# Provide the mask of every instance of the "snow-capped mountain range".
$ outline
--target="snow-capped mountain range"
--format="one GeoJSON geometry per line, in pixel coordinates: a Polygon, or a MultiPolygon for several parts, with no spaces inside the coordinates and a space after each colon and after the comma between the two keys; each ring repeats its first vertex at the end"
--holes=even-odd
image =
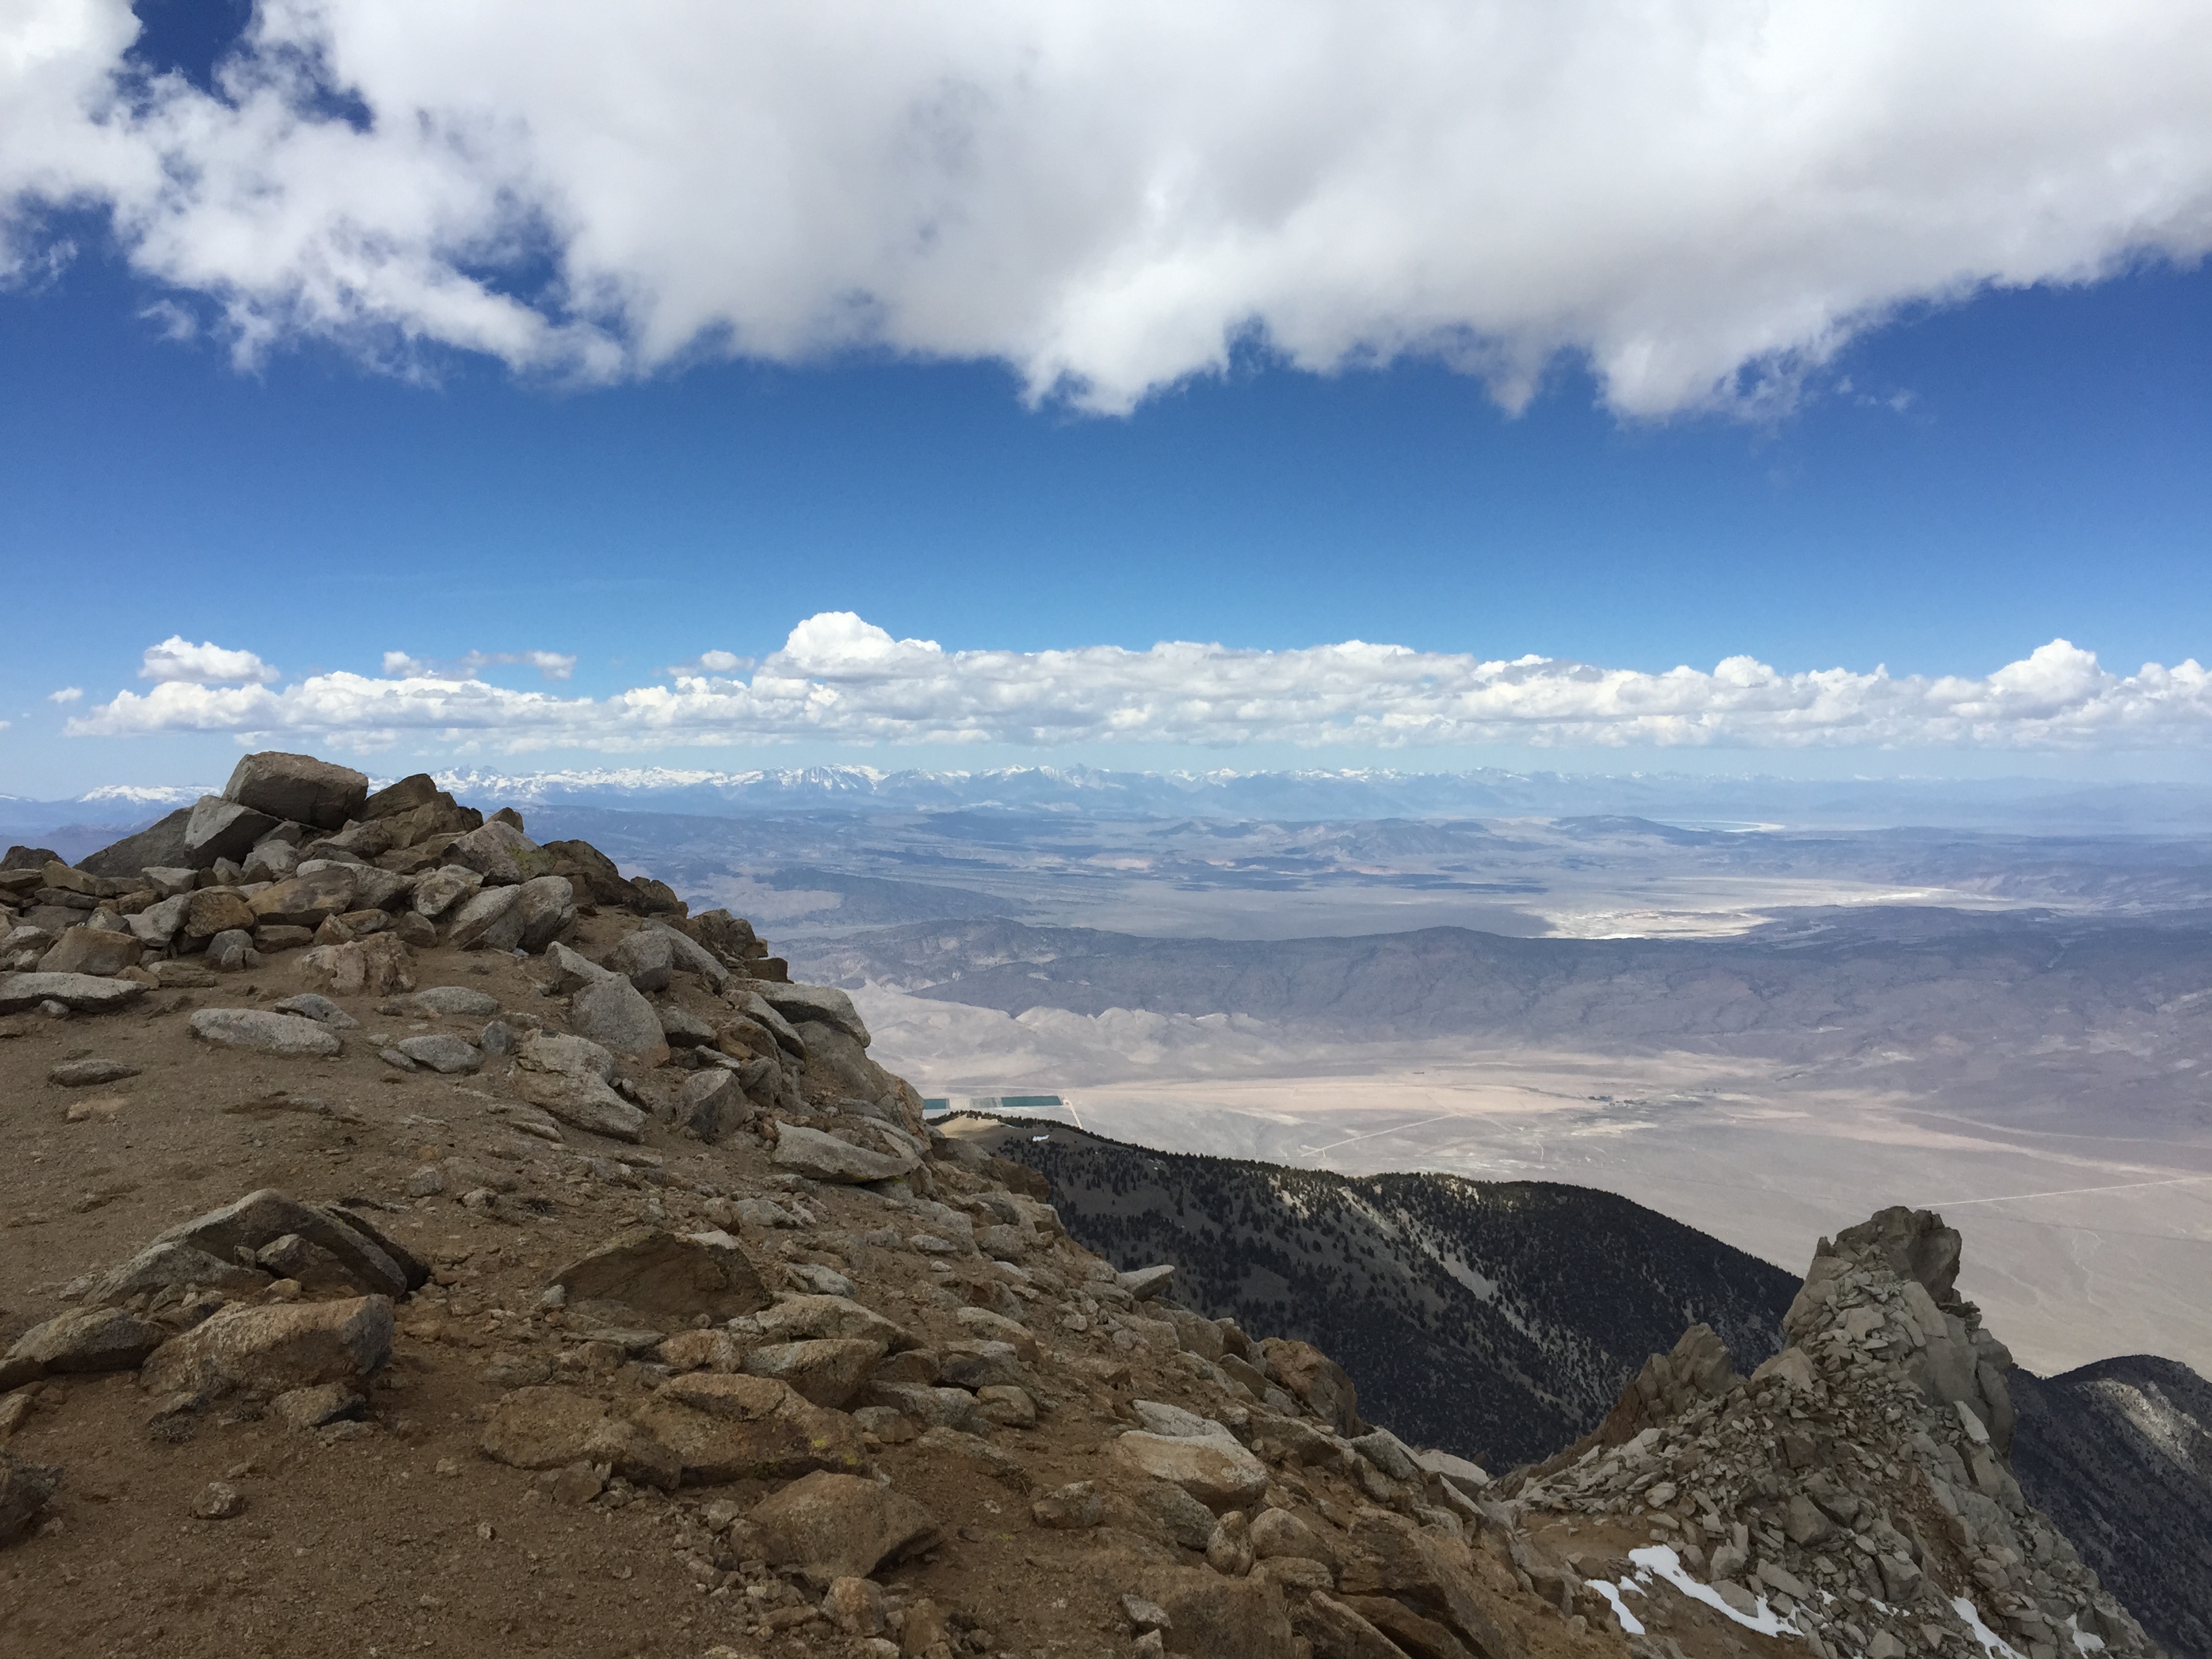
{"type": "MultiPolygon", "coordinates": [[[[562,769],[516,774],[454,769],[438,773],[440,783],[465,799],[487,803],[580,806],[714,817],[788,812],[992,811],[1103,817],[1212,817],[1275,820],[1623,816],[1714,827],[1864,828],[1914,825],[2050,834],[2196,830],[2204,823],[2212,788],[2193,784],[2088,784],[2044,779],[1861,778],[1823,781],[1748,775],[1522,774],[1497,769],[1426,773],[1379,769],[1122,771],[1082,766],[937,770],[842,764],[726,771],[653,767],[562,769]]],[[[106,786],[61,801],[0,795],[0,825],[18,829],[141,823],[221,787],[215,784],[106,786]]]]}

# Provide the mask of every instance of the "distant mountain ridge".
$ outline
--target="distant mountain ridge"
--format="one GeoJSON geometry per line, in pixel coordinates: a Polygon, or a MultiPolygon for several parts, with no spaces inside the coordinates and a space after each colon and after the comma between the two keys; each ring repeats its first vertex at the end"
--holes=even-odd
{"type": "MultiPolygon", "coordinates": [[[[441,785],[471,803],[611,806],[722,816],[807,811],[904,811],[985,809],[1019,812],[1079,812],[1099,817],[1179,817],[1282,819],[1471,817],[1614,817],[1741,827],[1757,823],[1856,828],[1917,825],[2008,830],[2111,832],[2199,830],[2212,805],[2212,788],[2171,783],[2083,784],[2035,778],[1801,780],[1761,775],[1521,773],[1494,768],[1432,773],[1374,768],[1149,771],[1039,765],[952,771],[836,764],[726,770],[659,767],[557,769],[515,775],[483,769],[450,769],[437,774],[441,785]]],[[[0,826],[77,822],[97,802],[103,813],[131,800],[149,810],[189,803],[208,786],[109,786],[62,802],[0,796],[0,826]]]]}
{"type": "Polygon", "coordinates": [[[1019,1014],[1042,1006],[1092,1017],[1109,1009],[1237,1016],[1373,1042],[1454,1035],[1578,1044],[1722,1043],[1752,1053],[1780,1042],[1795,1059],[1868,1041],[1921,1042],[1957,1033],[1983,1045],[2031,1048],[2053,1030],[2126,1030],[2164,1051],[2193,1054],[2198,1022],[2179,999],[2201,990],[2212,963],[2202,928],[2101,922],[2087,926],[2033,912],[1994,915],[1870,910],[1766,927],[1730,939],[1520,939],[1461,927],[1434,927],[1376,935],[1251,941],[1160,939],[1084,928],[1037,927],[995,917],[905,925],[817,945],[803,953],[807,970],[849,987],[872,980],[919,996],[1019,1014]]]}
{"type": "Polygon", "coordinates": [[[1191,816],[1277,819],[1611,815],[1733,825],[1769,822],[1865,828],[1906,823],[1999,830],[2199,830],[2206,820],[2212,789],[2175,784],[2083,785],[2046,780],[1797,780],[1756,775],[1521,774],[1492,767],[1459,772],[1417,772],[1372,768],[1154,772],[1042,766],[953,771],[837,765],[726,772],[640,769],[555,771],[513,776],[487,772],[448,772],[440,781],[458,795],[526,802],[647,805],[672,811],[991,808],[1016,811],[1076,811],[1097,816],[1191,816]]]}

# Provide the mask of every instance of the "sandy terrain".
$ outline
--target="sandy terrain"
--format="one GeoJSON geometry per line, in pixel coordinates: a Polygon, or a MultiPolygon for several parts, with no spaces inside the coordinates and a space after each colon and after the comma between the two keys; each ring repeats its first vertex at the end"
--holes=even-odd
{"type": "MultiPolygon", "coordinates": [[[[1964,1285],[2029,1367],[2048,1374],[2117,1353],[2151,1352],[2212,1369],[2212,1315],[2200,1288],[2212,1279],[2212,1149],[2191,1139],[2055,1132],[2002,1123],[1994,1114],[1947,1109],[1939,1097],[1818,1086],[1759,1064],[1680,1054],[1644,1060],[1529,1053],[1431,1057],[1414,1067],[1400,1048],[1363,1054],[1338,1050],[1306,1073],[1186,1080],[1128,1079],[1067,1090],[1010,1053],[999,1076],[970,1062],[955,1087],[1059,1090],[1089,1129],[1148,1145],[1362,1173],[1423,1168],[1487,1179],[1553,1179],[1617,1191],[1794,1271],[1802,1271],[1811,1237],[1848,1225],[1884,1204],[1934,1205],[1974,1238],[1964,1285]]],[[[899,1053],[902,1066],[939,1093],[941,1062],[899,1053]]]]}

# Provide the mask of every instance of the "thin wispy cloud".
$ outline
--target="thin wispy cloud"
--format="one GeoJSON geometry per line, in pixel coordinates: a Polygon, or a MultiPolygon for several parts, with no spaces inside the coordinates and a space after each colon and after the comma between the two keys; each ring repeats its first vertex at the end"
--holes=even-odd
{"type": "Polygon", "coordinates": [[[1892,676],[1881,668],[1784,672],[1747,656],[1656,673],[1532,657],[1505,661],[1357,641],[1271,653],[1187,642],[1033,652],[946,651],[930,640],[900,639],[848,612],[809,617],[747,678],[702,672],[600,697],[568,697],[464,679],[325,672],[281,688],[169,679],[143,694],[125,691],[68,722],[71,735],[115,737],[191,731],[382,746],[400,735],[512,752],[550,747],[629,751],[811,739],[866,744],[975,743],[1042,748],[1116,743],[1226,747],[1258,744],[1389,750],[1476,744],[1613,746],[2115,748],[2212,744],[2212,675],[2193,660],[2118,675],[2063,639],[1984,676],[1892,676]]]}
{"type": "Polygon", "coordinates": [[[8,258],[24,273],[58,253],[38,229],[42,204],[105,204],[131,261],[193,305],[153,317],[173,333],[203,314],[246,362],[301,337],[329,338],[406,373],[427,342],[587,382],[631,377],[705,353],[802,362],[848,347],[1012,364],[1031,392],[1109,411],[1224,362],[1242,340],[1321,371],[1423,353],[1488,378],[1501,399],[1522,400],[1559,353],[1585,357],[1616,410],[1783,406],[1804,371],[1898,306],[2002,285],[2090,281],[2145,257],[2196,260],[2212,242],[2212,11],[2194,0],[1864,1],[1680,0],[1667,5],[1356,4],[1348,0],[1063,0],[1055,5],[838,0],[610,9],[520,0],[297,0],[263,6],[211,97],[171,76],[143,85],[123,67],[137,27],[126,0],[16,0],[0,20],[0,210],[17,209],[8,258]]]}
{"type": "Polygon", "coordinates": [[[381,660],[386,678],[468,681],[476,680],[487,666],[526,665],[536,668],[543,678],[550,681],[566,681],[573,677],[577,658],[572,653],[537,651],[507,653],[470,652],[459,659],[447,661],[416,658],[402,651],[386,651],[381,660]]]}

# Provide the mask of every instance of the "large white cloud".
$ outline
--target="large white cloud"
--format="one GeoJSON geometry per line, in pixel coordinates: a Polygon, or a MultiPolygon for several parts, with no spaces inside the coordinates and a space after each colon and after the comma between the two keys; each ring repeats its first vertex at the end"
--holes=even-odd
{"type": "Polygon", "coordinates": [[[469,678],[322,673],[281,688],[167,680],[143,695],[125,691],[67,724],[72,735],[111,736],[189,731],[329,738],[373,746],[401,733],[510,752],[559,746],[622,751],[807,739],[862,744],[983,743],[1045,747],[1114,742],[1218,745],[1267,743],[1386,749],[1464,744],[2103,748],[2212,744],[2212,675],[2193,660],[2118,675],[2062,639],[1985,677],[1900,677],[1838,669],[1784,673],[1747,656],[1656,674],[1531,657],[1509,662],[1355,641],[1273,653],[1175,641],[1138,652],[1109,646],[1045,652],[945,651],[932,641],[900,640],[850,613],[823,613],[803,622],[750,677],[693,671],[601,698],[513,690],[469,678]]]}
{"type": "MultiPolygon", "coordinates": [[[[703,350],[796,359],[850,345],[1013,363],[1030,386],[1110,410],[1223,361],[1236,339],[1255,335],[1316,369],[1427,350],[1488,375],[1509,400],[1559,350],[1586,351],[1616,408],[1642,413],[1786,394],[1794,373],[1898,303],[1999,284],[2090,279],[2146,253],[2194,259],[2212,242],[2212,11],[2197,0],[1674,0],[1638,6],[1498,0],[675,0],[620,8],[560,0],[267,0],[218,100],[169,80],[121,97],[110,75],[134,30],[125,0],[5,0],[0,6],[0,198],[106,201],[141,270],[212,303],[248,354],[299,334],[332,336],[400,363],[426,339],[586,380],[642,372],[703,350]]],[[[16,258],[40,257],[36,229],[18,228],[16,258]]]]}
{"type": "Polygon", "coordinates": [[[251,651],[228,648],[206,641],[195,645],[180,635],[173,635],[143,652],[139,678],[154,681],[217,684],[248,682],[264,684],[279,678],[279,673],[251,651]]]}

